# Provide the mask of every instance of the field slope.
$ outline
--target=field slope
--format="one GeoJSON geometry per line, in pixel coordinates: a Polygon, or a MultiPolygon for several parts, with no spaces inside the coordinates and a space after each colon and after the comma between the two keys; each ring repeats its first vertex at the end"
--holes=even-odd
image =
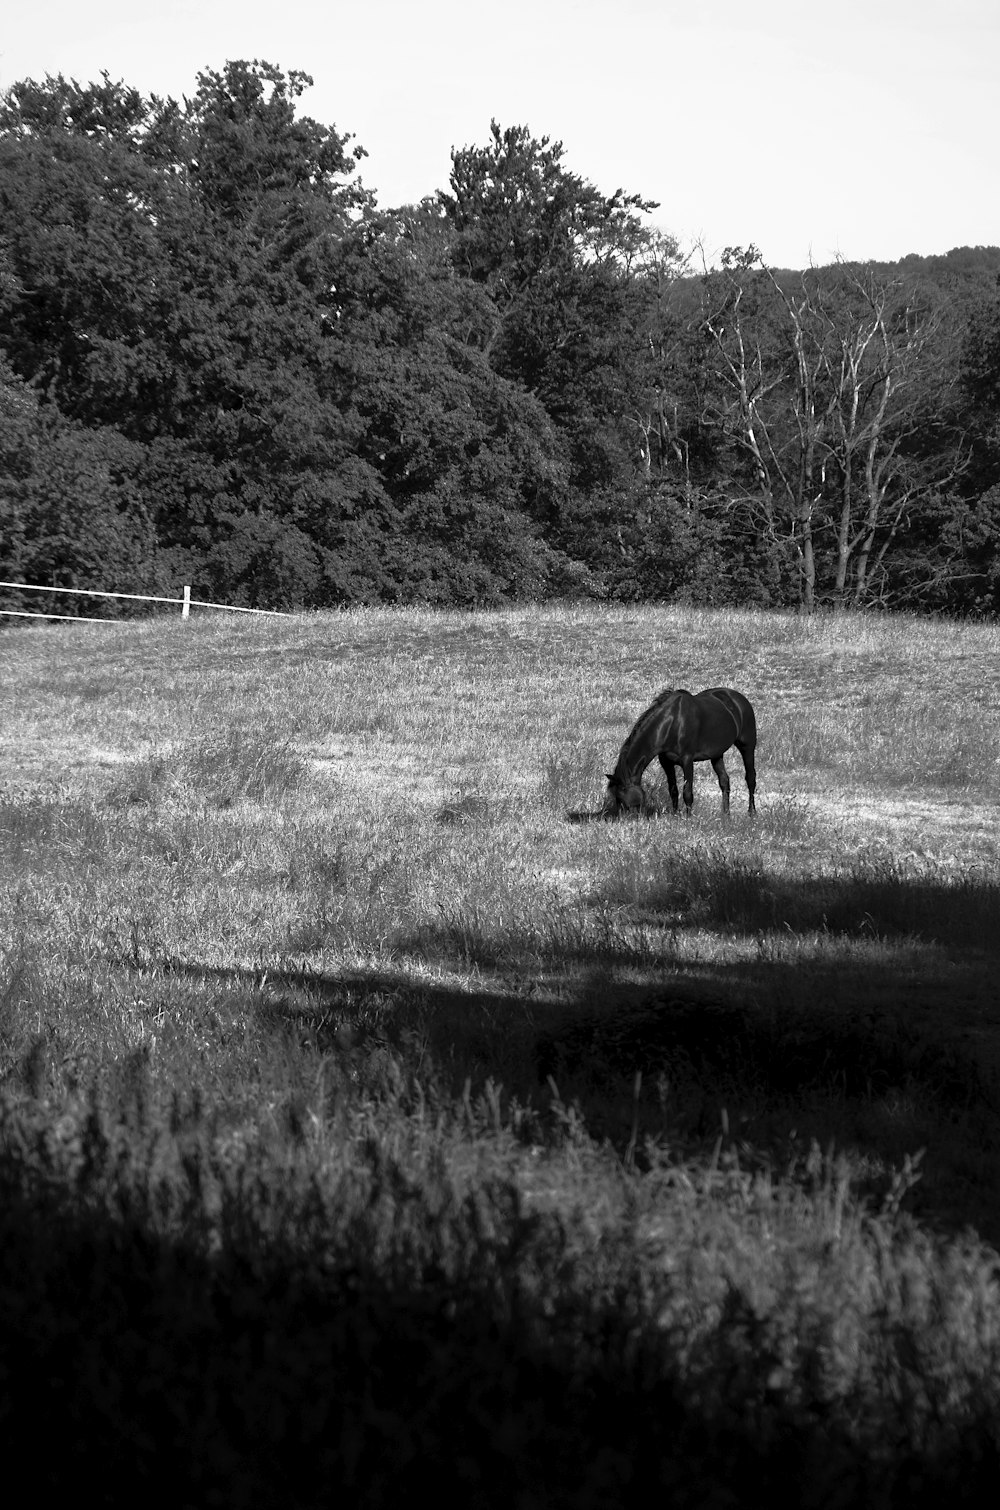
{"type": "MultiPolygon", "coordinates": [[[[55,1491],[94,1475],[114,1503],[164,1476],[183,1503],[323,1505],[339,1490],[372,1507],[423,1487],[481,1505],[627,1506],[652,1482],[679,1504],[884,1504],[993,1496],[1000,1453],[1000,1086],[999,629],[984,625],[649,608],[552,607],[469,614],[376,610],[235,623],[220,618],[8,632],[1,637],[0,862],[0,1284],[10,1345],[0,1400],[8,1441],[47,1411],[58,1445],[33,1475],[55,1491]],[[694,816],[598,822],[605,777],[632,722],[663,686],[735,685],[754,701],[759,726],[757,820],[748,822],[740,758],[730,757],[733,817],[724,823],[711,768],[698,768],[694,816]]],[[[651,805],[663,809],[666,784],[649,772],[651,805]]]]}

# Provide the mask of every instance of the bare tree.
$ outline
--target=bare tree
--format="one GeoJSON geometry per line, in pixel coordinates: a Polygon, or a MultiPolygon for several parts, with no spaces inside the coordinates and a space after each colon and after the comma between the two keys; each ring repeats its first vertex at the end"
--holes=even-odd
{"type": "Polygon", "coordinates": [[[827,417],[817,399],[819,374],[808,350],[801,306],[784,294],[753,246],[744,251],[726,249],[720,277],[705,279],[709,302],[703,314],[703,328],[714,344],[718,362],[720,406],[705,418],[719,426],[747,457],[755,484],[759,522],[770,540],[789,539],[798,563],[800,601],[808,611],[814,606],[816,582],[813,518],[819,499],[816,488],[817,466],[822,460],[827,417]],[[761,272],[790,320],[788,331],[776,331],[772,298],[761,304],[761,272]]]}
{"type": "Polygon", "coordinates": [[[873,573],[881,567],[907,513],[929,486],[939,486],[955,474],[953,464],[933,478],[913,462],[908,444],[923,427],[927,398],[929,370],[933,365],[937,317],[917,314],[898,285],[880,282],[869,269],[860,272],[844,269],[852,299],[840,313],[823,308],[821,299],[814,300],[816,317],[825,321],[828,331],[825,353],[827,383],[834,400],[832,455],[840,496],[836,517],[836,567],[834,593],[838,602],[860,606],[869,598],[873,573]]]}
{"type": "Polygon", "coordinates": [[[636,261],[635,272],[644,287],[648,304],[644,326],[644,348],[641,368],[645,377],[644,389],[630,418],[637,430],[640,467],[646,479],[679,471],[687,494],[691,495],[690,456],[684,427],[689,411],[683,395],[685,379],[682,349],[690,337],[685,320],[675,303],[675,291],[687,268],[673,237],[651,232],[636,261]]]}
{"type": "Polygon", "coordinates": [[[936,319],[917,310],[900,285],[843,264],[824,270],[808,269],[793,281],[775,274],[752,248],[724,252],[721,270],[706,275],[702,327],[716,355],[716,407],[709,417],[750,461],[745,478],[755,492],[760,523],[775,540],[791,546],[798,566],[800,603],[808,612],[820,595],[843,605],[860,606],[871,599],[874,576],[885,572],[893,542],[909,511],[954,476],[959,462],[937,453],[933,470],[921,459],[919,442],[934,384],[936,319]]]}

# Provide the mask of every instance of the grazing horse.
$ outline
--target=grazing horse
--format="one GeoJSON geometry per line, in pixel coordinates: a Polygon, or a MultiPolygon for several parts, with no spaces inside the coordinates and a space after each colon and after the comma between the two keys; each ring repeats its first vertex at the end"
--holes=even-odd
{"type": "Polygon", "coordinates": [[[673,809],[678,811],[678,789],[674,765],[682,767],[684,779],[683,792],[686,814],[690,816],[693,803],[693,766],[696,761],[710,760],[722,790],[722,815],[729,815],[730,783],[723,754],[734,745],[742,755],[749,797],[749,812],[754,813],[756,724],[753,708],[745,696],[730,688],[711,688],[694,695],[685,690],[664,689],[637,721],[621,748],[615,771],[608,775],[608,790],[601,814],[605,819],[640,810],[646,801],[640,777],[649,763],[657,756],[667,778],[673,809]]]}

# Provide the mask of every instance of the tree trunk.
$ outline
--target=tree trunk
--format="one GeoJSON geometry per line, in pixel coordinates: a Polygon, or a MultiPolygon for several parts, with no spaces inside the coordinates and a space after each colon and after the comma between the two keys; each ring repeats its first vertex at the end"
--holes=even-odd
{"type": "Polygon", "coordinates": [[[803,511],[802,524],[801,572],[800,598],[802,607],[806,613],[813,613],[815,606],[815,585],[816,575],[811,510],[803,511]]]}

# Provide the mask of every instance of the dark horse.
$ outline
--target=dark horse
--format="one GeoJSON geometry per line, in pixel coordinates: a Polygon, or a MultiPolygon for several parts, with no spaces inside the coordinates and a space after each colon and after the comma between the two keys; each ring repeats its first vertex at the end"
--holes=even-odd
{"type": "Polygon", "coordinates": [[[607,819],[642,809],[646,797],[640,780],[647,765],[657,756],[666,775],[674,811],[678,811],[678,788],[674,765],[681,767],[684,775],[683,796],[688,817],[693,805],[693,763],[710,760],[722,791],[722,813],[728,815],[730,804],[730,781],[723,754],[734,745],[742,755],[749,795],[749,812],[754,813],[756,724],[753,708],[745,696],[730,688],[711,688],[694,695],[685,690],[664,689],[637,721],[621,748],[615,771],[608,776],[608,791],[601,814],[607,819]]]}

